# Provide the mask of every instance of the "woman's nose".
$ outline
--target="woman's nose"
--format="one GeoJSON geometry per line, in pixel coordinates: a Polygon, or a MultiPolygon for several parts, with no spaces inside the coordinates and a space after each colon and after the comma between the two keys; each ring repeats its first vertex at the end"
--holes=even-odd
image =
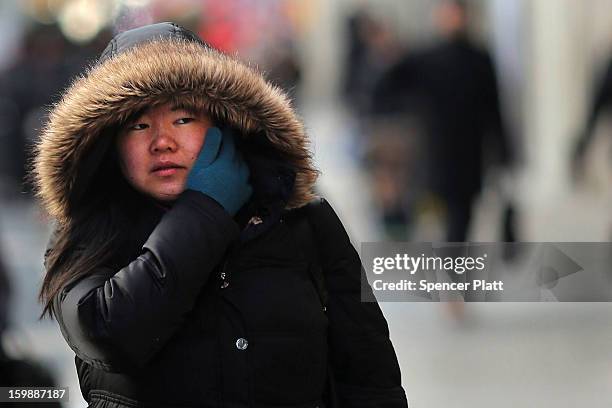
{"type": "Polygon", "coordinates": [[[151,144],[151,151],[154,153],[170,152],[174,152],[177,150],[178,146],[175,139],[169,131],[162,129],[160,129],[155,136],[151,144]]]}

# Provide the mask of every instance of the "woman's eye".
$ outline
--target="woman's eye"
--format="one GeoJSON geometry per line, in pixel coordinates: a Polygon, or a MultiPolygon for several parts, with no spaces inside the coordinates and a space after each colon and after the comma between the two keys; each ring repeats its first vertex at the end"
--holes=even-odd
{"type": "Polygon", "coordinates": [[[186,124],[193,121],[195,119],[188,117],[184,117],[186,118],[181,118],[176,121],[179,124],[186,124]]]}
{"type": "Polygon", "coordinates": [[[137,124],[133,124],[127,127],[128,130],[143,130],[147,128],[148,126],[147,124],[143,123],[135,123],[137,124]]]}

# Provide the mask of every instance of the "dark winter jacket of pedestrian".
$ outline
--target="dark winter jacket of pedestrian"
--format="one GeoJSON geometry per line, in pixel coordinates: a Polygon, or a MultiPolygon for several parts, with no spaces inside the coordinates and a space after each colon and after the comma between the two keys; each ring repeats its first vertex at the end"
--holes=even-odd
{"type": "MultiPolygon", "coordinates": [[[[131,115],[164,99],[202,109],[216,122],[235,129],[241,137],[236,141],[250,167],[254,196],[233,218],[213,198],[188,189],[169,207],[132,192],[124,207],[131,234],[122,249],[86,276],[67,283],[53,300],[53,309],[63,335],[73,351],[83,396],[92,407],[180,406],[217,407],[328,407],[329,396],[324,396],[331,372],[340,407],[406,407],[398,363],[381,310],[375,302],[361,302],[363,270],[358,256],[331,205],[311,192],[318,172],[313,168],[304,129],[285,96],[249,67],[204,45],[176,26],[167,24],[155,28],[166,33],[151,41],[142,41],[143,31],[123,33],[112,42],[102,60],[67,90],[61,102],[54,107],[36,150],[35,177],[43,205],[60,227],[76,221],[86,200],[103,200],[105,195],[92,193],[106,187],[95,181],[109,156],[99,152],[112,136],[112,129],[131,115]],[[328,299],[324,302],[312,276],[318,267],[323,274],[328,299]],[[315,254],[305,246],[304,222],[308,222],[315,254]]],[[[122,194],[130,188],[121,180],[104,194],[122,194]]]]}
{"type": "Polygon", "coordinates": [[[488,53],[475,45],[463,34],[432,47],[409,53],[385,73],[377,86],[373,103],[375,113],[382,114],[401,108],[408,104],[410,110],[415,110],[424,120],[427,150],[430,158],[428,174],[431,189],[446,199],[454,200],[472,197],[479,192],[482,186],[483,170],[489,163],[483,155],[483,147],[494,153],[495,159],[504,163],[511,160],[506,131],[501,114],[497,82],[492,61],[488,53]]]}

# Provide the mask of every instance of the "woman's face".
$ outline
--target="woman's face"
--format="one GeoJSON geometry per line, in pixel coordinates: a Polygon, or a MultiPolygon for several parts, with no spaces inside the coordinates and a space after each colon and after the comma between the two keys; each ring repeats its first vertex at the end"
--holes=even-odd
{"type": "Polygon", "coordinates": [[[171,201],[177,199],[179,194],[184,191],[187,177],[203,145],[207,129],[212,126],[210,119],[202,114],[197,114],[181,108],[176,108],[168,103],[147,110],[141,115],[128,123],[120,129],[117,139],[117,147],[121,171],[130,184],[138,190],[160,201],[171,201]]]}

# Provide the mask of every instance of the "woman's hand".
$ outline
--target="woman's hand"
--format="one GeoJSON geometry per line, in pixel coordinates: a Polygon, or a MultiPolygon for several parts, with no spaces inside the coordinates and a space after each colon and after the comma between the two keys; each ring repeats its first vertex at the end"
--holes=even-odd
{"type": "Polygon", "coordinates": [[[247,165],[243,159],[241,154],[235,147],[233,132],[226,128],[223,132],[218,127],[210,127],[207,131],[203,147],[192,168],[187,179],[186,188],[202,192],[215,200],[233,216],[245,204],[252,194],[252,188],[248,181],[250,172],[247,165]]]}

